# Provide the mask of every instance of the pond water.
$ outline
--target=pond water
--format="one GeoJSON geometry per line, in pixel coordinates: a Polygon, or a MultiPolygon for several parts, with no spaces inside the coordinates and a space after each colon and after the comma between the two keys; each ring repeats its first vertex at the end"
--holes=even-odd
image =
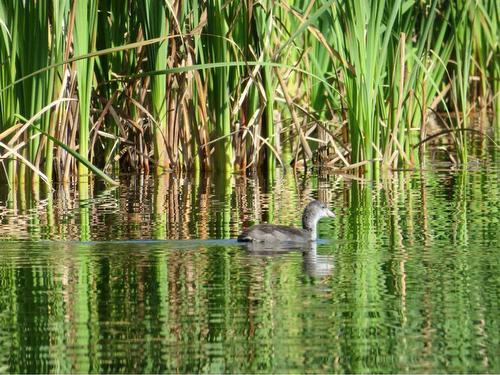
{"type": "Polygon", "coordinates": [[[500,169],[485,165],[476,170],[408,172],[396,173],[373,184],[338,175],[295,175],[291,172],[278,177],[271,186],[240,176],[222,182],[198,176],[127,177],[115,190],[106,190],[98,183],[92,186],[88,197],[79,197],[74,188],[58,188],[50,198],[30,194],[12,195],[0,191],[0,372],[114,372],[233,372],[318,373],[371,372],[500,372],[500,169]],[[302,207],[317,197],[327,202],[338,218],[322,220],[319,225],[320,242],[312,248],[283,248],[278,251],[254,251],[233,240],[241,229],[258,221],[300,225],[302,207]]]}

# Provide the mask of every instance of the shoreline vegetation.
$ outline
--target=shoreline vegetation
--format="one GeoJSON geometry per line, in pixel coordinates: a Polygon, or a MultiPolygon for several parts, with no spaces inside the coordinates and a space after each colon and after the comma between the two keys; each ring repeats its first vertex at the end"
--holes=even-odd
{"type": "Polygon", "coordinates": [[[0,7],[0,179],[14,188],[20,185],[39,186],[41,181],[50,184],[55,181],[68,182],[77,177],[84,188],[90,171],[111,184],[119,173],[161,173],[167,171],[215,171],[222,174],[258,169],[271,179],[279,166],[319,165],[373,179],[387,170],[417,168],[429,160],[428,145],[437,143],[449,161],[466,167],[472,156],[483,155],[487,148],[500,144],[500,3],[496,0],[421,1],[383,0],[323,1],[160,1],[156,0],[132,1],[90,0],[32,1],[4,0],[0,7]]]}

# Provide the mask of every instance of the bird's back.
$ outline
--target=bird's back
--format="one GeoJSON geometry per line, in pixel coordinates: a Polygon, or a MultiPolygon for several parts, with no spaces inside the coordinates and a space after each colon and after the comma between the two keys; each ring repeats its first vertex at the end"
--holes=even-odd
{"type": "Polygon", "coordinates": [[[307,231],[298,228],[281,225],[269,224],[259,224],[246,229],[239,235],[237,240],[240,242],[284,242],[288,241],[293,242],[305,242],[310,240],[310,235],[308,235],[307,231]]]}

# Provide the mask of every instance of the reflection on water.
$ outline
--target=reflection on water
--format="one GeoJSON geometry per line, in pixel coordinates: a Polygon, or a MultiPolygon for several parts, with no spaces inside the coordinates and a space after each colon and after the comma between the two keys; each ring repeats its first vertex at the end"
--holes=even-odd
{"type": "Polygon", "coordinates": [[[76,240],[159,239],[201,239],[234,237],[242,228],[256,221],[272,222],[278,220],[285,223],[300,225],[302,207],[312,199],[313,192],[318,192],[319,198],[331,202],[336,193],[329,190],[335,182],[335,176],[326,176],[319,187],[313,186],[319,182],[310,178],[303,178],[299,181],[290,173],[276,179],[271,194],[256,180],[234,175],[228,181],[209,177],[165,174],[156,180],[140,176],[124,178],[118,188],[108,190],[98,181],[90,187],[89,195],[84,199],[78,195],[78,189],[68,186],[57,186],[55,192],[46,197],[22,191],[15,194],[0,189],[0,239],[31,239],[76,240]]]}
{"type": "Polygon", "coordinates": [[[313,277],[324,277],[332,274],[334,265],[334,257],[330,255],[318,255],[317,250],[317,242],[312,242],[303,244],[285,243],[272,243],[272,244],[260,242],[249,242],[240,245],[245,247],[250,252],[250,256],[255,257],[263,256],[268,257],[272,256],[277,257],[294,252],[300,252],[302,255],[302,267],[305,273],[313,277]]]}
{"type": "Polygon", "coordinates": [[[88,199],[80,200],[73,190],[58,190],[53,199],[0,195],[0,310],[0,372],[441,372],[500,372],[500,256],[500,174],[498,169],[460,173],[399,174],[379,185],[358,183],[333,176],[316,176],[303,179],[288,175],[278,178],[273,192],[268,192],[255,181],[237,176],[226,189],[218,190],[217,183],[208,179],[168,176],[157,181],[132,177],[110,192],[92,185],[88,199]],[[231,240],[243,227],[265,221],[299,225],[302,208],[312,197],[326,200],[337,214],[337,219],[320,221],[319,234],[324,240],[312,247],[248,248],[231,240]]]}

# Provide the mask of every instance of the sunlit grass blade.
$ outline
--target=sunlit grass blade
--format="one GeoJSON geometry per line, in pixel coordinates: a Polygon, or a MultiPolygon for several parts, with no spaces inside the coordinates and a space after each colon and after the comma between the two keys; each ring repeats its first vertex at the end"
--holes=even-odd
{"type": "MultiPolygon", "coordinates": [[[[78,85],[79,105],[79,153],[82,159],[87,159],[89,154],[90,126],[91,95],[94,76],[94,56],[89,58],[76,61],[78,85]]],[[[97,27],[97,18],[98,4],[97,0],[91,0],[87,1],[74,1],[72,10],[75,14],[74,39],[73,38],[74,52],[76,56],[86,54],[95,50],[97,27]]],[[[80,178],[88,174],[87,167],[84,163],[79,163],[78,168],[80,178]]]]}
{"type": "MultiPolygon", "coordinates": [[[[261,49],[263,53],[263,57],[266,62],[271,61],[273,55],[272,50],[272,34],[274,22],[273,17],[273,12],[272,1],[267,0],[261,3],[254,11],[255,15],[256,27],[261,49]]],[[[276,139],[274,117],[274,101],[275,103],[274,92],[275,92],[273,79],[272,70],[269,66],[264,65],[262,73],[262,77],[264,85],[265,95],[265,109],[262,127],[263,129],[263,136],[272,149],[276,147],[276,139]]],[[[265,166],[266,174],[273,178],[275,167],[275,156],[270,148],[265,150],[265,166]]]]}
{"type": "MultiPolygon", "coordinates": [[[[148,0],[140,4],[140,15],[146,39],[157,38],[165,38],[157,44],[153,44],[147,47],[148,57],[148,65],[151,70],[161,70],[166,68],[167,64],[168,42],[166,37],[169,31],[165,6],[161,1],[155,0],[148,0]]],[[[153,142],[155,158],[157,162],[157,174],[170,167],[170,162],[166,142],[168,121],[167,116],[166,85],[166,77],[161,75],[151,77],[151,92],[152,112],[156,119],[158,124],[153,128],[153,142]]]]}
{"type": "Polygon", "coordinates": [[[214,145],[214,169],[230,173],[233,169],[233,158],[230,134],[231,130],[230,102],[229,81],[229,66],[223,64],[229,60],[229,53],[226,40],[225,39],[229,30],[226,18],[227,8],[224,8],[222,0],[210,0],[207,4],[207,24],[206,29],[207,35],[205,41],[207,44],[208,50],[206,55],[207,61],[224,63],[219,67],[206,73],[209,79],[208,86],[208,98],[212,112],[214,137],[222,140],[214,145]]]}

